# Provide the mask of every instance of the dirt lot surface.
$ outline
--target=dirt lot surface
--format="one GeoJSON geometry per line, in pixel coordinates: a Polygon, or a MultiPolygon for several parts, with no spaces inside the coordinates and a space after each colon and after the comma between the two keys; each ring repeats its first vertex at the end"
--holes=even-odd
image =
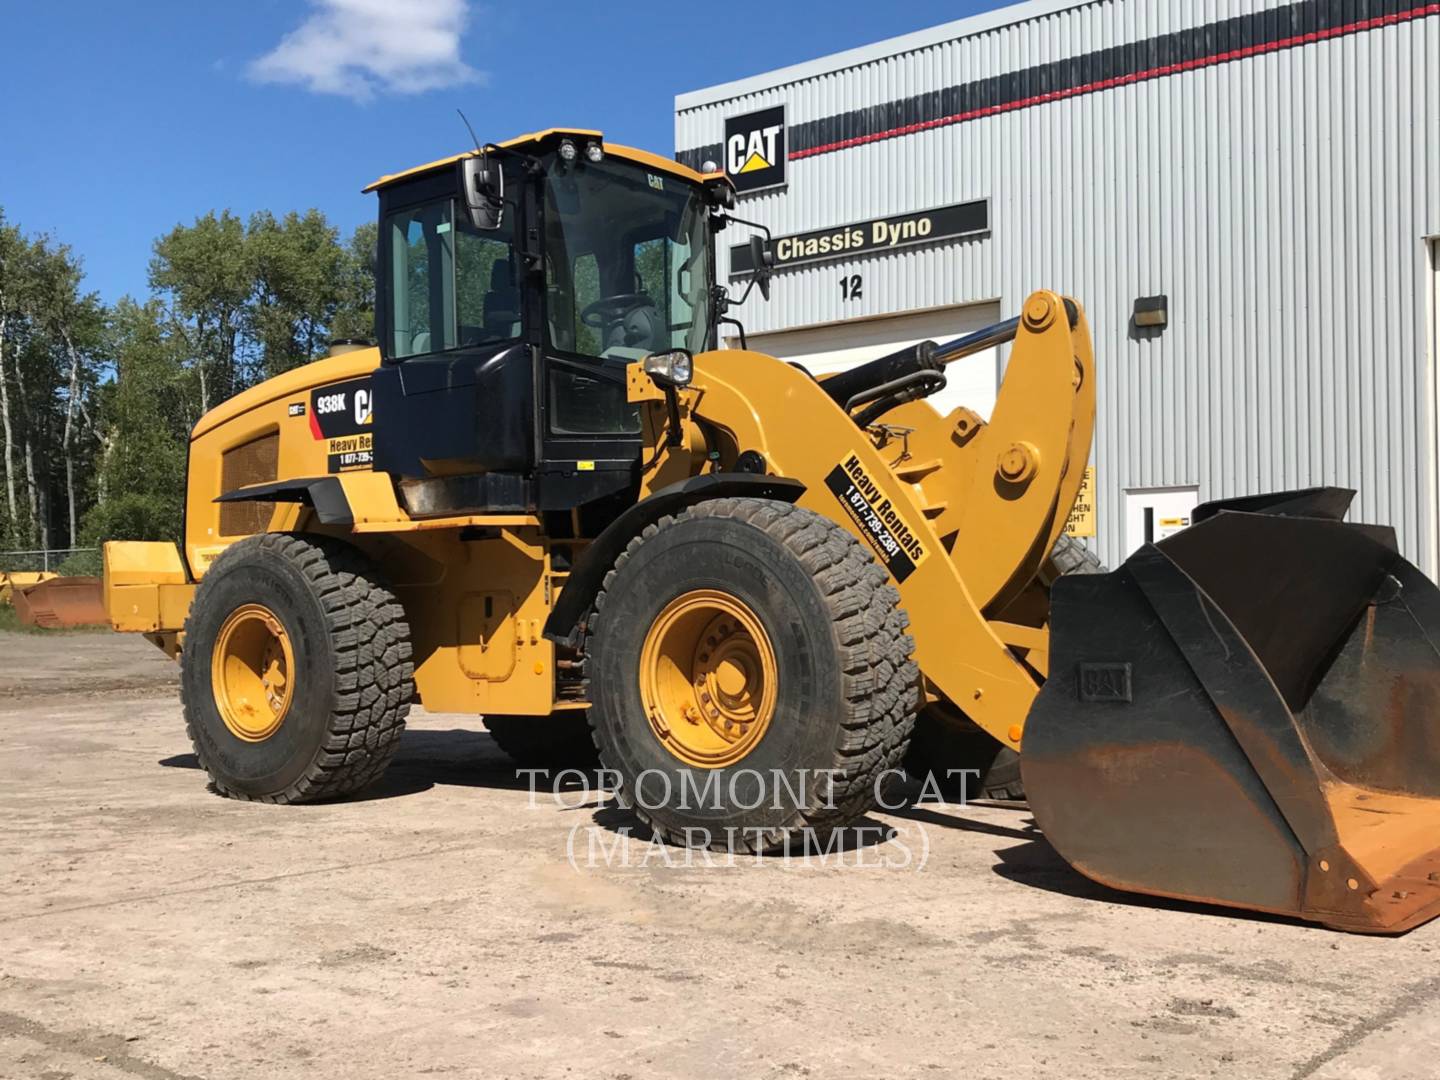
{"type": "Polygon", "coordinates": [[[819,865],[772,859],[705,868],[617,838],[626,820],[582,792],[534,801],[486,735],[463,730],[464,718],[418,715],[382,788],[358,802],[298,808],[240,804],[209,795],[183,732],[173,666],[143,641],[113,635],[0,636],[0,1076],[80,1078],[509,1076],[825,1078],[835,1077],[1376,1078],[1433,1078],[1440,1030],[1440,925],[1393,940],[1346,936],[1280,921],[1122,898],[1081,880],[1043,844],[1023,808],[919,807],[874,817],[897,834],[819,865]]]}

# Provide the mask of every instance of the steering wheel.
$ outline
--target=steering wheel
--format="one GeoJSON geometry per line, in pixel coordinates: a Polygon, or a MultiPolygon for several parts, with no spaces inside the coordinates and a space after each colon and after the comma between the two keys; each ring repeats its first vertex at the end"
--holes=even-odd
{"type": "Polygon", "coordinates": [[[644,306],[654,306],[654,301],[645,293],[623,293],[599,299],[583,308],[580,316],[583,324],[593,328],[602,328],[623,318],[632,311],[644,306]]]}

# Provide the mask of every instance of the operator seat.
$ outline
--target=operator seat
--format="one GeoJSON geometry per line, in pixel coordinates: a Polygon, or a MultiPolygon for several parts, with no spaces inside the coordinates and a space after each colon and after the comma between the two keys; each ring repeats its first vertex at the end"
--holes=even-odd
{"type": "Polygon", "coordinates": [[[608,328],[604,345],[606,349],[620,347],[650,352],[663,351],[669,347],[669,337],[662,314],[654,304],[646,304],[635,308],[608,328]]]}
{"type": "Polygon", "coordinates": [[[486,337],[490,340],[504,340],[518,337],[520,333],[520,295],[515,283],[514,269],[510,261],[506,259],[497,261],[491,266],[490,287],[483,300],[483,318],[486,337]]]}

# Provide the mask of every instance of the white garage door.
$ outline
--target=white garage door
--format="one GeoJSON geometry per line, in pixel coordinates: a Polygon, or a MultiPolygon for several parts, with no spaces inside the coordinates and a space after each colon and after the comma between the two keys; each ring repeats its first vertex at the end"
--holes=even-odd
{"type": "MultiPolygon", "coordinates": [[[[748,336],[750,349],[801,363],[814,375],[840,371],[928,339],[941,343],[1000,321],[999,304],[978,304],[935,310],[928,312],[748,336]]],[[[946,389],[926,399],[943,414],[963,404],[988,419],[994,406],[998,384],[998,355],[994,348],[948,365],[946,389]]]]}

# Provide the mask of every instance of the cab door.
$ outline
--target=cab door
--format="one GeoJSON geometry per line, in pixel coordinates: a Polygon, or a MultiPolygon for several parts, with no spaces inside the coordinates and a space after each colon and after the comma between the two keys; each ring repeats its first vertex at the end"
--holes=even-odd
{"type": "Polygon", "coordinates": [[[634,294],[615,291],[629,271],[630,259],[621,267],[605,267],[595,251],[583,251],[558,262],[553,251],[546,266],[547,333],[538,370],[544,383],[536,388],[541,454],[537,483],[540,509],[567,509],[636,487],[642,446],[639,409],[627,401],[625,372],[628,364],[652,351],[647,341],[625,344],[635,334],[627,333],[625,303],[614,298],[634,294]]]}
{"type": "MultiPolygon", "coordinates": [[[[453,196],[454,178],[448,173],[393,186],[382,192],[377,307],[377,323],[384,361],[373,377],[376,468],[405,479],[505,473],[522,479],[533,465],[532,354],[526,342],[521,301],[521,256],[514,241],[519,204],[508,201],[504,228],[488,231],[474,230],[453,196]]],[[[449,510],[492,508],[485,487],[462,486],[435,504],[449,510]]]]}

